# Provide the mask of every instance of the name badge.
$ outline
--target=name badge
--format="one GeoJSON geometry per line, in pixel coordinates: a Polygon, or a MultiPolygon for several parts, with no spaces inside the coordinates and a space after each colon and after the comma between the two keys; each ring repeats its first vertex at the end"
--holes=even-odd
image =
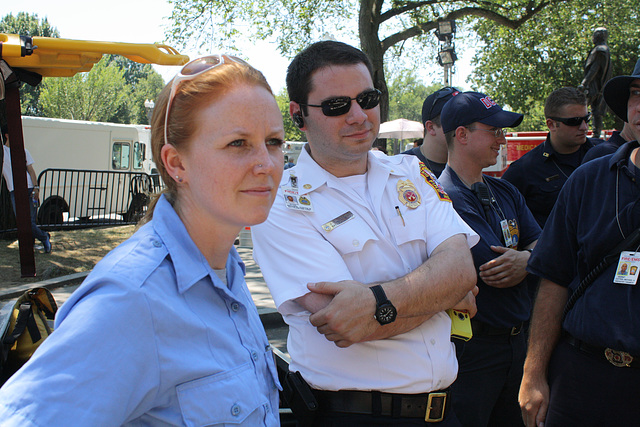
{"type": "Polygon", "coordinates": [[[313,212],[313,208],[311,200],[308,194],[299,195],[297,189],[289,187],[283,187],[283,194],[285,202],[285,206],[289,209],[307,212],[313,212]]]}
{"type": "Polygon", "coordinates": [[[321,226],[327,232],[329,232],[341,225],[354,218],[354,214],[350,211],[348,211],[326,223],[321,226]]]}
{"type": "Polygon", "coordinates": [[[500,221],[500,224],[505,242],[505,247],[512,247],[513,245],[512,236],[509,227],[507,219],[500,221]]]}
{"type": "Polygon", "coordinates": [[[640,265],[640,252],[623,251],[620,256],[616,270],[616,274],[614,278],[614,283],[618,284],[635,285],[637,284],[638,280],[640,265]]]}

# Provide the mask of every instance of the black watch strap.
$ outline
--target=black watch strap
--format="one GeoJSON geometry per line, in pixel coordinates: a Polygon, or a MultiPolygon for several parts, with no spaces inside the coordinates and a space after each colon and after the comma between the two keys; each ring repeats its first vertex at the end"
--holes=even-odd
{"type": "Polygon", "coordinates": [[[376,305],[379,306],[385,303],[389,302],[389,301],[381,285],[375,285],[371,287],[370,287],[375,297],[376,301],[376,305]]]}

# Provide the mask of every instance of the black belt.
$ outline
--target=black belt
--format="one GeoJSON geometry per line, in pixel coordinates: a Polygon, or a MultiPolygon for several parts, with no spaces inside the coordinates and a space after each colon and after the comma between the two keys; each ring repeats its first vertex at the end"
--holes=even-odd
{"type": "Polygon", "coordinates": [[[314,389],[313,392],[317,399],[320,411],[359,414],[412,418],[420,418],[428,422],[438,422],[444,420],[445,410],[448,406],[449,389],[420,394],[396,394],[373,391],[359,391],[351,390],[327,391],[314,389]]]}
{"type": "Polygon", "coordinates": [[[582,352],[596,356],[600,359],[603,359],[617,367],[627,367],[640,369],[640,357],[635,357],[626,352],[603,347],[596,346],[589,344],[574,337],[565,332],[562,338],[569,344],[582,352]]]}
{"type": "Polygon", "coordinates": [[[510,328],[498,327],[493,326],[478,320],[472,319],[471,318],[471,322],[473,335],[496,336],[514,336],[520,334],[523,328],[523,324],[522,322],[519,324],[510,328]]]}

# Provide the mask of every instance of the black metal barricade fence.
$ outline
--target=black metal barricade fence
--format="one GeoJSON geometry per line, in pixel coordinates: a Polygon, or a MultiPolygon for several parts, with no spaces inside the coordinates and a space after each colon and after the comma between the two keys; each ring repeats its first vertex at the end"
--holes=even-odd
{"type": "MultiPolygon", "coordinates": [[[[38,178],[40,189],[40,205],[37,216],[38,222],[44,229],[53,229],[76,228],[95,226],[134,224],[140,220],[146,211],[151,195],[162,189],[162,181],[157,174],[150,175],[142,172],[129,172],[62,169],[45,169],[38,178]]],[[[15,219],[6,217],[13,214],[9,197],[2,196],[0,200],[0,233],[15,231],[15,219]]],[[[3,193],[7,189],[3,187],[3,193]]]]}

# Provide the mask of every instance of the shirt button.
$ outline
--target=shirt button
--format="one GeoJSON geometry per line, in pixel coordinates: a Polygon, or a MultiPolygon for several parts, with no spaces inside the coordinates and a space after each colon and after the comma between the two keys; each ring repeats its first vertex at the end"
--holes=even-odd
{"type": "Polygon", "coordinates": [[[240,413],[240,409],[239,405],[235,404],[234,404],[231,409],[231,414],[235,416],[239,415],[240,413]]]}
{"type": "Polygon", "coordinates": [[[254,361],[257,361],[259,357],[257,352],[256,351],[252,351],[251,353],[251,357],[252,357],[254,361]]]}
{"type": "Polygon", "coordinates": [[[430,341],[432,345],[435,345],[436,342],[435,339],[432,338],[430,341]]]}
{"type": "Polygon", "coordinates": [[[154,240],[152,243],[154,247],[158,248],[162,246],[162,243],[160,241],[154,240]]]}
{"type": "Polygon", "coordinates": [[[266,412],[270,412],[270,406],[269,404],[265,404],[264,407],[264,408],[266,412]]]}
{"type": "Polygon", "coordinates": [[[354,239],[353,242],[352,241],[354,247],[360,246],[359,245],[359,241],[356,239],[354,239]]]}
{"type": "Polygon", "coordinates": [[[237,302],[233,302],[231,305],[231,307],[232,311],[237,312],[239,309],[239,304],[237,302]]]}

